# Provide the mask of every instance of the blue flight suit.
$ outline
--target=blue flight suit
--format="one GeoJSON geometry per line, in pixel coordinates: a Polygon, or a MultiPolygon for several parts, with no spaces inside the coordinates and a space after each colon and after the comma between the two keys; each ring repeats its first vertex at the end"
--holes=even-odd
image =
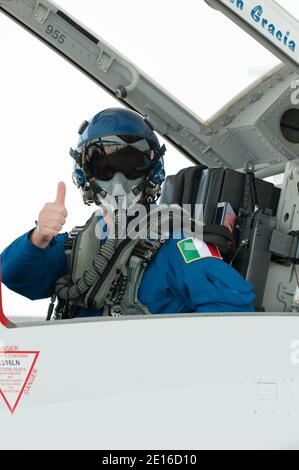
{"type": "MultiPolygon", "coordinates": [[[[187,264],[177,244],[179,240],[169,238],[162,246],[144,273],[138,292],[138,300],[147,305],[151,313],[156,314],[160,313],[217,312],[237,312],[241,311],[250,312],[254,311],[253,304],[254,296],[251,285],[241,277],[237,271],[220,259],[212,257],[199,259],[187,264]]],[[[57,235],[46,248],[42,249],[35,246],[28,237],[32,230],[18,238],[1,253],[2,271],[2,282],[11,290],[32,300],[48,298],[52,295],[56,280],[67,272],[67,266],[64,248],[64,242],[67,237],[67,233],[57,235]]],[[[75,317],[103,315],[101,311],[94,311],[78,307],[75,317]]]]}

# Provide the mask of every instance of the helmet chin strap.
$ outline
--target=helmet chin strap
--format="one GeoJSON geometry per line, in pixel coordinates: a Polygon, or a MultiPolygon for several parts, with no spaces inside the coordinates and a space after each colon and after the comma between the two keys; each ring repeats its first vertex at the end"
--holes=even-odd
{"type": "Polygon", "coordinates": [[[144,194],[145,178],[143,177],[132,180],[127,179],[122,173],[116,173],[111,180],[107,181],[99,180],[94,180],[91,185],[94,193],[94,200],[97,205],[102,205],[106,211],[113,212],[119,209],[124,210],[128,210],[131,208],[141,200],[144,194]]]}

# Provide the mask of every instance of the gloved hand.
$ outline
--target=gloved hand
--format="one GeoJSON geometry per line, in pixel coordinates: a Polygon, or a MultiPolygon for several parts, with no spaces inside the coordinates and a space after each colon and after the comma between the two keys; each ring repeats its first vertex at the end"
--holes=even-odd
{"type": "Polygon", "coordinates": [[[30,239],[34,245],[40,248],[46,248],[51,241],[61,230],[66,221],[66,218],[68,214],[65,206],[66,186],[64,182],[58,182],[57,193],[55,201],[52,203],[46,203],[40,213],[39,212],[38,225],[31,234],[30,239]]]}

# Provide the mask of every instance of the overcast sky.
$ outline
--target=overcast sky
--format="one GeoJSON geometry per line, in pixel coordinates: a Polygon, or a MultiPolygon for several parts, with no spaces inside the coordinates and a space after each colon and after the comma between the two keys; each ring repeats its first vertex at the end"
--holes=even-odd
{"type": "MultiPolygon", "coordinates": [[[[0,119],[2,160],[0,252],[14,239],[32,228],[44,203],[54,199],[58,180],[64,180],[67,185],[67,208],[70,214],[64,230],[68,231],[76,224],[82,225],[89,216],[91,209],[83,205],[79,192],[71,182],[72,162],[68,155],[69,147],[76,144],[78,125],[103,108],[119,105],[116,101],[60,57],[3,15],[0,14],[1,73],[0,78],[0,119]]],[[[206,120],[230,99],[278,63],[277,59],[218,12],[213,10],[202,0],[188,0],[184,2],[177,0],[152,0],[146,3],[136,0],[101,2],[94,0],[57,0],[58,4],[121,52],[201,117],[206,120]]],[[[3,288],[4,309],[10,315],[45,315],[48,301],[31,302],[3,288]]],[[[189,164],[174,148],[167,144],[168,150],[166,160],[167,173],[173,173],[189,164]]],[[[281,0],[280,3],[299,18],[299,2],[292,0],[281,0]]]]}

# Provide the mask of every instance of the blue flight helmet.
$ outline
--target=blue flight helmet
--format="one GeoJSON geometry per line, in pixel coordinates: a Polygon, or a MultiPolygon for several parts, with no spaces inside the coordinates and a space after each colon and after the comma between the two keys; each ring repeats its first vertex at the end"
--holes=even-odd
{"type": "Polygon", "coordinates": [[[78,131],[80,136],[76,150],[71,149],[70,154],[74,160],[73,182],[81,190],[84,202],[88,205],[93,203],[114,206],[120,196],[125,196],[129,204],[127,208],[131,207],[136,203],[151,203],[158,199],[165,176],[163,156],[166,150],[165,145],[161,146],[151,124],[138,113],[130,110],[119,108],[109,108],[97,114],[89,121],[84,121],[78,131]]]}

